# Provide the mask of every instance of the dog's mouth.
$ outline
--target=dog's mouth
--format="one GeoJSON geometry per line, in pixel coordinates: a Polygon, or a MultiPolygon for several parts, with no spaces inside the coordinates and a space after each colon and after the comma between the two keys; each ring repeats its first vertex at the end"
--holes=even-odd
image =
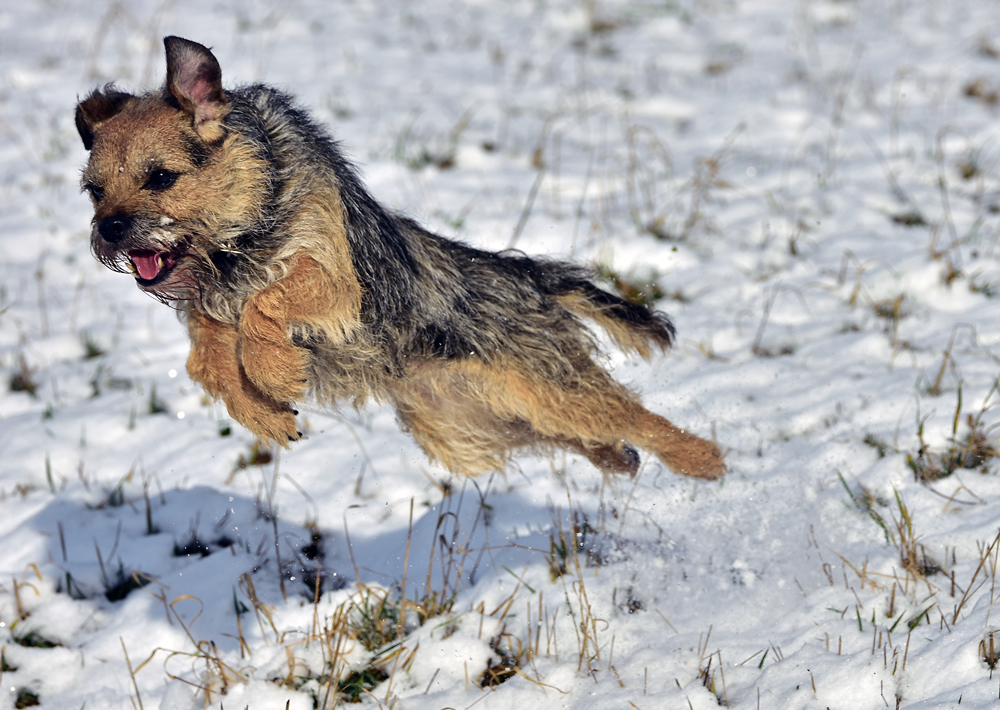
{"type": "Polygon", "coordinates": [[[151,286],[163,281],[175,267],[183,254],[183,250],[171,251],[135,250],[128,252],[129,261],[128,265],[133,275],[140,286],[151,286]]]}

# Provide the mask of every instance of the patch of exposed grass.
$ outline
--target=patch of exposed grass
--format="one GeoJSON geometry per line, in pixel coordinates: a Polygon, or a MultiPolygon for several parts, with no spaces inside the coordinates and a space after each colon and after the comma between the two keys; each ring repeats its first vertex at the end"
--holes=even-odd
{"type": "Polygon", "coordinates": [[[35,368],[29,366],[23,354],[18,356],[17,366],[11,375],[9,381],[9,389],[13,392],[24,392],[28,394],[32,397],[36,397],[37,387],[38,386],[34,378],[36,372],[35,368]]]}
{"type": "Polygon", "coordinates": [[[981,76],[970,80],[963,86],[963,93],[966,97],[980,102],[987,106],[995,106],[1000,100],[1000,94],[995,84],[985,77],[981,76]]]}
{"type": "Polygon", "coordinates": [[[24,688],[19,688],[16,692],[14,707],[19,710],[23,708],[33,707],[41,705],[40,696],[31,690],[24,688]]]}
{"type": "Polygon", "coordinates": [[[476,684],[482,688],[490,688],[500,685],[518,674],[520,668],[530,656],[530,644],[526,647],[520,639],[506,632],[506,625],[501,630],[491,641],[490,645],[497,657],[488,659],[486,668],[480,676],[476,684]]]}
{"type": "Polygon", "coordinates": [[[86,360],[95,359],[104,355],[106,350],[100,346],[98,342],[93,338],[89,332],[84,332],[81,339],[84,349],[84,359],[86,360]]]}
{"type": "Polygon", "coordinates": [[[113,577],[109,577],[105,572],[104,564],[98,557],[105,586],[105,598],[112,603],[124,600],[129,594],[150,584],[154,581],[153,577],[145,573],[135,570],[127,571],[121,561],[113,577]]]}
{"type": "Polygon", "coordinates": [[[18,629],[12,629],[12,640],[18,645],[33,648],[50,649],[62,645],[47,638],[34,630],[26,630],[22,632],[18,629]]]}
{"type": "Polygon", "coordinates": [[[347,703],[360,703],[365,695],[369,695],[381,683],[389,679],[390,675],[377,666],[369,666],[352,673],[338,683],[338,688],[341,698],[347,703]]]}
{"type": "Polygon", "coordinates": [[[995,670],[1000,663],[1000,644],[995,637],[1000,632],[996,631],[990,631],[983,640],[980,641],[979,648],[979,654],[991,672],[995,670]]]}
{"type": "Polygon", "coordinates": [[[894,453],[899,453],[897,449],[873,434],[869,433],[864,438],[862,443],[875,449],[879,458],[885,458],[887,454],[894,453]]]}
{"type": "Polygon", "coordinates": [[[892,534],[882,515],[875,509],[887,507],[888,503],[863,485],[858,484],[857,491],[852,490],[843,475],[838,471],[837,475],[852,502],[858,510],[868,515],[883,531],[887,542],[891,540],[892,534]]]}
{"type": "Polygon", "coordinates": [[[151,386],[148,410],[149,414],[154,415],[168,412],[166,404],[157,396],[157,394],[155,383],[151,386]]]}
{"type": "Polygon", "coordinates": [[[907,464],[917,480],[926,483],[946,478],[961,469],[976,470],[986,474],[993,459],[1000,458],[1000,452],[995,446],[998,436],[995,432],[998,425],[987,426],[983,418],[990,407],[989,400],[998,390],[999,380],[994,382],[980,410],[976,414],[968,413],[965,418],[965,432],[959,435],[962,410],[962,386],[958,387],[956,407],[952,421],[951,434],[944,447],[931,447],[925,439],[925,419],[919,419],[917,427],[918,450],[907,454],[907,464]]]}
{"type": "Polygon", "coordinates": [[[571,514],[571,527],[568,531],[563,529],[560,517],[560,525],[550,533],[550,551],[548,557],[550,575],[553,581],[561,577],[571,570],[569,565],[576,561],[577,555],[582,553],[586,555],[588,561],[594,561],[600,559],[595,544],[596,531],[591,525],[586,515],[582,510],[576,509],[571,514]]]}
{"type": "Polygon", "coordinates": [[[891,340],[894,344],[897,340],[900,321],[907,317],[910,313],[907,307],[907,296],[904,292],[894,298],[871,300],[868,304],[875,316],[885,321],[885,330],[889,335],[891,340]]]}
{"type": "Polygon", "coordinates": [[[838,476],[854,505],[869,516],[882,530],[886,540],[897,549],[902,567],[914,580],[919,581],[942,571],[942,567],[928,555],[916,532],[912,516],[900,493],[894,490],[894,497],[899,517],[888,509],[890,504],[860,484],[857,492],[853,491],[839,471],[838,476]]]}
{"type": "Polygon", "coordinates": [[[402,599],[398,592],[371,587],[362,587],[355,602],[348,619],[347,630],[366,650],[374,652],[396,639],[402,616],[403,606],[402,599]]]}
{"type": "Polygon", "coordinates": [[[915,208],[912,208],[905,211],[891,215],[890,216],[893,223],[912,228],[923,227],[928,226],[928,223],[920,211],[915,208]]]}
{"type": "Polygon", "coordinates": [[[272,463],[273,459],[273,454],[269,447],[256,439],[246,454],[240,454],[235,465],[234,471],[252,466],[263,466],[272,463]]]}
{"type": "Polygon", "coordinates": [[[178,557],[184,557],[197,556],[206,557],[211,554],[210,548],[201,540],[197,534],[192,532],[183,542],[175,542],[173,549],[173,556],[178,557]]]}

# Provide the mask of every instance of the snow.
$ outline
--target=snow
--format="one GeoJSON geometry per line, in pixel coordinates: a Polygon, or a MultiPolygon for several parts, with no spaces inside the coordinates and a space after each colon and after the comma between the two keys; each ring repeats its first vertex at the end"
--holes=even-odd
{"type": "Polygon", "coordinates": [[[379,666],[387,677],[359,695],[366,704],[390,707],[884,708],[994,707],[1000,684],[985,660],[994,633],[1000,492],[996,458],[925,483],[914,476],[977,429],[993,437],[1000,342],[999,22],[992,2],[617,0],[234,3],[83,2],[26,0],[0,10],[0,710],[36,701],[46,708],[324,708],[330,660],[341,676],[379,666]],[[576,456],[520,456],[505,474],[460,481],[431,465],[385,407],[333,412],[301,407],[307,438],[262,465],[237,466],[252,457],[252,437],[187,379],[187,337],[173,314],[89,254],[90,204],[76,184],[86,156],[72,121],[75,98],[110,80],[135,90],[163,82],[162,35],[178,34],[214,47],[227,83],[266,81],[293,92],[358,161],[374,196],[449,235],[492,250],[509,247],[607,265],[626,278],[656,283],[681,335],[676,349],[649,364],[612,353],[607,362],[658,413],[722,444],[730,473],[718,484],[680,478],[648,459],[635,480],[607,478],[576,456]],[[402,591],[409,600],[377,656],[350,638],[321,632],[343,614],[402,591]],[[521,668],[485,691],[477,680],[520,650],[521,668]],[[553,575],[563,538],[569,539],[564,575],[553,575]],[[524,209],[540,170],[542,183],[529,212],[524,209]]]}

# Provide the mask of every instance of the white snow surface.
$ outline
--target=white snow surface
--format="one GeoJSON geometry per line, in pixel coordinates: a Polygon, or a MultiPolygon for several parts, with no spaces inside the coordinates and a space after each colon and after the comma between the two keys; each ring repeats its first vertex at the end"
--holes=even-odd
{"type": "MultiPolygon", "coordinates": [[[[0,710],[26,706],[67,709],[312,708],[325,672],[316,626],[365,588],[456,594],[449,610],[421,624],[411,612],[402,651],[383,665],[390,678],[360,697],[368,705],[408,708],[937,708],[997,706],[1000,618],[995,613],[1000,487],[994,459],[930,482],[917,480],[908,463],[943,454],[974,427],[992,438],[1000,354],[1000,16],[990,0],[614,0],[193,2],[21,0],[0,6],[0,710]],[[90,204],[77,185],[84,152],[72,119],[76,99],[109,80],[138,91],[163,82],[162,36],[182,35],[213,47],[228,84],[264,81],[293,92],[357,160],[373,195],[436,230],[485,249],[507,248],[606,265],[627,278],[655,284],[680,333],[677,347],[649,364],[611,352],[607,364],[656,411],[724,447],[729,474],[717,484],[682,478],[648,458],[636,478],[605,478],[581,457],[523,455],[503,474],[462,481],[431,465],[385,406],[335,412],[301,407],[307,437],[266,465],[237,468],[254,441],[186,377],[187,334],[171,310],[96,263],[89,252],[90,204]],[[490,642],[502,634],[532,648],[517,676],[485,690],[476,681],[498,658],[490,642]],[[579,570],[552,577],[553,537],[571,528],[581,522],[579,570]],[[112,602],[107,591],[134,574],[145,585],[112,602]],[[907,544],[920,559],[904,567],[907,544]]],[[[372,653],[348,643],[353,670],[372,663],[372,653]]]]}

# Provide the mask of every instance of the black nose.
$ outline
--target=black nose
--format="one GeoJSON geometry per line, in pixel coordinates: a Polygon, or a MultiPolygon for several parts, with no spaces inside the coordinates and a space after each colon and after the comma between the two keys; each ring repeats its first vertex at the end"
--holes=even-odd
{"type": "Polygon", "coordinates": [[[98,225],[98,232],[106,241],[114,243],[120,241],[126,234],[132,221],[127,216],[121,215],[115,215],[102,219],[98,225]]]}

